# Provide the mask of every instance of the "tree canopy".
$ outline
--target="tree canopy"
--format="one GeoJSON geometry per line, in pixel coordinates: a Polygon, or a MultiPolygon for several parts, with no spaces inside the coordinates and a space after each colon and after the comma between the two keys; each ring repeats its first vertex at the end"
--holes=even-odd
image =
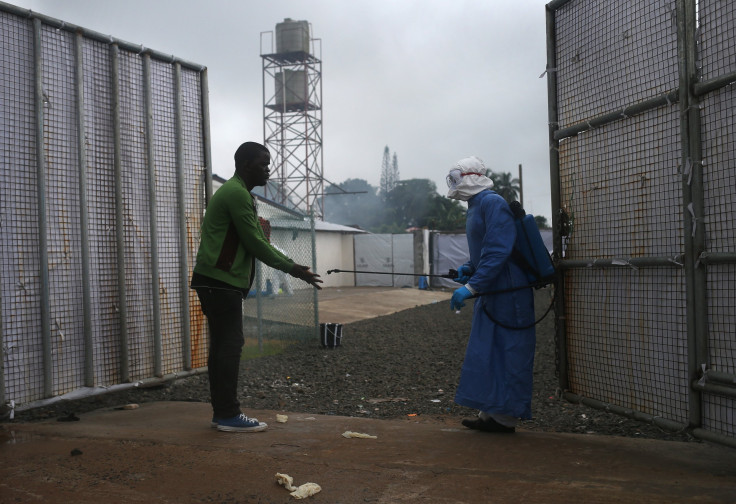
{"type": "Polygon", "coordinates": [[[518,201],[521,190],[520,183],[517,178],[512,178],[511,173],[497,173],[487,170],[485,175],[490,178],[494,183],[493,190],[502,197],[509,203],[513,201],[518,201]]]}
{"type": "Polygon", "coordinates": [[[401,181],[382,199],[378,194],[378,190],[362,179],[350,179],[336,186],[331,186],[326,190],[325,211],[325,220],[331,222],[359,227],[373,232],[386,233],[401,233],[413,227],[447,231],[462,229],[465,224],[465,208],[458,202],[439,195],[436,191],[436,185],[430,179],[412,179],[401,181]]]}

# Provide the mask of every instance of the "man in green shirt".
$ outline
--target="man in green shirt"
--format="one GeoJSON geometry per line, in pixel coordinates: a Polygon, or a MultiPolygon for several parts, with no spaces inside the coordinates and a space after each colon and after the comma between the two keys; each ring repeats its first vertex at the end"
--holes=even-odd
{"type": "Polygon", "coordinates": [[[222,431],[235,432],[254,432],[266,430],[267,424],[246,416],[241,412],[237,394],[239,368],[244,338],[242,327],[242,300],[249,292],[254,276],[256,259],[306,282],[319,289],[319,275],[310,271],[308,266],[299,265],[269,243],[260,225],[251,191],[254,187],[265,185],[269,177],[270,153],[263,145],[253,142],[245,142],[235,152],[235,175],[216,191],[209,203],[201,228],[201,239],[190,286],[196,290],[210,329],[208,371],[213,412],[212,426],[222,431]]]}

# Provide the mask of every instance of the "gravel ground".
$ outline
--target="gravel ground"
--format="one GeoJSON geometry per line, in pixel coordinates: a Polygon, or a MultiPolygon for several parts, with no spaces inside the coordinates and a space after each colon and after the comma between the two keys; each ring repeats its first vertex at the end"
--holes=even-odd
{"type": "MultiPolygon", "coordinates": [[[[365,417],[384,419],[401,418],[410,415],[457,417],[457,421],[477,413],[453,403],[472,318],[472,307],[469,303],[457,316],[450,310],[446,302],[417,307],[390,315],[344,325],[342,345],[334,349],[322,349],[317,342],[293,344],[281,354],[242,361],[240,395],[243,410],[281,410],[290,412],[365,417]]],[[[664,440],[693,441],[687,433],[670,433],[655,426],[560,399],[555,368],[554,323],[551,312],[537,327],[537,346],[534,375],[533,418],[519,424],[523,430],[634,437],[664,440]]],[[[15,421],[30,421],[79,415],[94,409],[154,401],[209,401],[208,381],[206,375],[198,375],[153,388],[139,388],[61,403],[18,413],[15,421]]],[[[550,304],[550,293],[544,289],[536,291],[536,308],[540,316],[550,304]]]]}

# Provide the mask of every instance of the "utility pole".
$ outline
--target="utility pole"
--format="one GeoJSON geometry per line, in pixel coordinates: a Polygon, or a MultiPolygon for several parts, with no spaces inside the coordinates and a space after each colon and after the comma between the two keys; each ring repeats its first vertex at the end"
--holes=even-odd
{"type": "Polygon", "coordinates": [[[522,164],[519,164],[518,167],[519,176],[518,174],[519,184],[519,195],[521,207],[524,208],[523,191],[523,185],[522,168],[522,164]]]}

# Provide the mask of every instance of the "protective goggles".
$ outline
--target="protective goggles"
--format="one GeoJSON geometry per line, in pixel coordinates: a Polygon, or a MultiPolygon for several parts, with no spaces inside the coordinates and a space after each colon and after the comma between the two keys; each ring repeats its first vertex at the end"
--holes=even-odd
{"type": "Polygon", "coordinates": [[[452,169],[447,176],[446,179],[447,184],[450,189],[455,189],[461,182],[463,177],[469,175],[478,175],[483,176],[484,174],[477,172],[468,172],[464,173],[459,169],[452,169]]]}

